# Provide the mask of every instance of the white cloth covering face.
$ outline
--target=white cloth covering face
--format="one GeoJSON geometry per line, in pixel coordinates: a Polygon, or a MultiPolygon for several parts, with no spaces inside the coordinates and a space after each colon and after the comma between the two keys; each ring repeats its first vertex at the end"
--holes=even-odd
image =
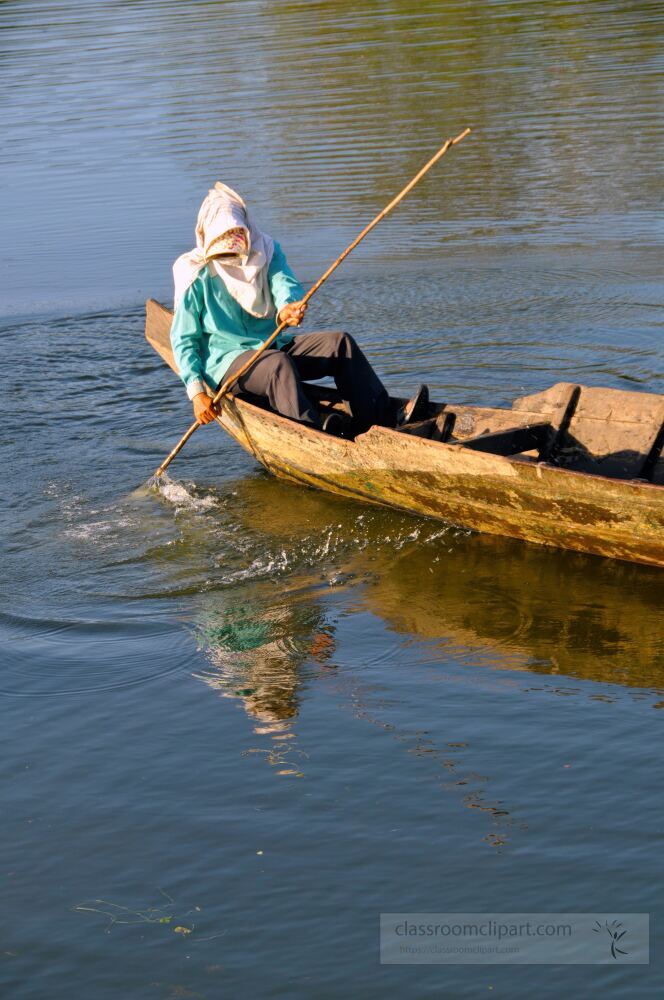
{"type": "Polygon", "coordinates": [[[220,181],[208,193],[199,210],[196,227],[196,247],[176,260],[173,270],[175,288],[174,299],[176,308],[185,292],[208,263],[212,272],[222,280],[231,296],[250,314],[261,319],[275,316],[275,308],[268,282],[268,271],[274,249],[274,241],[254,225],[239,194],[220,181]],[[221,238],[229,229],[244,228],[247,238],[247,256],[237,260],[225,262],[213,256],[221,238]]]}

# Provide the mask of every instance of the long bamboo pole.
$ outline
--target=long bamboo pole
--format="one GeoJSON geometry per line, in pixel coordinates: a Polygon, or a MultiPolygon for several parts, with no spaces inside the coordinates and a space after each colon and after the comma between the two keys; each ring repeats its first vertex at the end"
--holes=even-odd
{"type": "MultiPolygon", "coordinates": [[[[471,129],[467,128],[453,138],[447,139],[443,145],[391,202],[374,218],[314,284],[301,301],[305,305],[350,253],[391,210],[396,207],[430,169],[443,157],[450,147],[460,142],[470,133],[471,129]]],[[[215,406],[234,384],[240,378],[247,372],[262,354],[266,351],[288,324],[283,321],[248,360],[230,377],[223,383],[213,398],[211,405],[215,406]]],[[[189,428],[156,471],[155,478],[159,478],[201,424],[197,419],[189,428]]]]}

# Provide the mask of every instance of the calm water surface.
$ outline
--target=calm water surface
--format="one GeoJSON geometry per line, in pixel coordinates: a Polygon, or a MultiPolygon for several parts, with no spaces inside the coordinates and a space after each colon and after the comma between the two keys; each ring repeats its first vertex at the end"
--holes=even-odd
{"type": "Polygon", "coordinates": [[[3,813],[3,995],[24,1000],[202,997],[404,997],[661,996],[662,940],[661,710],[664,705],[664,579],[654,570],[490,538],[290,487],[271,479],[214,427],[195,435],[158,495],[138,489],[190,421],[183,388],[144,343],[142,301],[148,294],[169,300],[171,260],[191,244],[196,205],[217,177],[243,191],[304,280],[311,282],[446,137],[470,123],[475,130],[374,234],[311,304],[309,328],[343,325],[359,337],[391,388],[406,391],[425,378],[439,399],[500,404],[561,379],[664,393],[660,210],[662,16],[659,3],[375,2],[23,2],[0,4],[2,216],[0,331],[4,387],[1,462],[0,684],[6,749],[0,760],[3,813]],[[654,926],[650,967],[380,967],[377,922],[382,911],[650,912],[654,926]]]}

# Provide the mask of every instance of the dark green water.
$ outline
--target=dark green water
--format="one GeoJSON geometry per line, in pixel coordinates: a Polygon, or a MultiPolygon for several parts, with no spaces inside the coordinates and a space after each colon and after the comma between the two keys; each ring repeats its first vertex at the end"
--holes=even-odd
{"type": "Polygon", "coordinates": [[[3,241],[0,340],[2,356],[0,651],[3,922],[0,981],[11,1000],[218,997],[652,997],[661,995],[662,907],[661,709],[664,705],[664,580],[658,571],[498,540],[289,487],[270,478],[214,427],[198,433],[172,467],[172,480],[159,496],[136,492],[191,420],[183,389],[142,340],[142,299],[169,299],[171,261],[191,244],[196,207],[217,177],[244,192],[305,281],[312,281],[447,136],[470,124],[475,130],[343,267],[310,307],[310,328],[343,325],[359,338],[392,389],[406,391],[424,377],[439,399],[500,404],[563,379],[664,393],[660,210],[662,13],[657,3],[287,2],[24,2],[0,4],[3,241]],[[651,966],[556,967],[380,966],[377,923],[383,911],[500,912],[649,912],[652,921],[651,966]]]}

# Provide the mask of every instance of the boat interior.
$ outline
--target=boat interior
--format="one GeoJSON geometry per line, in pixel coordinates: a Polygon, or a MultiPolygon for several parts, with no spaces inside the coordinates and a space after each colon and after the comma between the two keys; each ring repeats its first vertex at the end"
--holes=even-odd
{"type": "MultiPolygon", "coordinates": [[[[396,429],[396,433],[416,436],[431,441],[506,457],[525,462],[545,462],[565,469],[617,479],[664,485],[664,395],[585,386],[561,381],[545,391],[515,399],[510,409],[457,405],[431,402],[426,419],[396,429]]],[[[308,384],[307,390],[322,408],[344,409],[345,405],[334,389],[308,384]]],[[[392,398],[394,413],[406,400],[392,398]]]]}

